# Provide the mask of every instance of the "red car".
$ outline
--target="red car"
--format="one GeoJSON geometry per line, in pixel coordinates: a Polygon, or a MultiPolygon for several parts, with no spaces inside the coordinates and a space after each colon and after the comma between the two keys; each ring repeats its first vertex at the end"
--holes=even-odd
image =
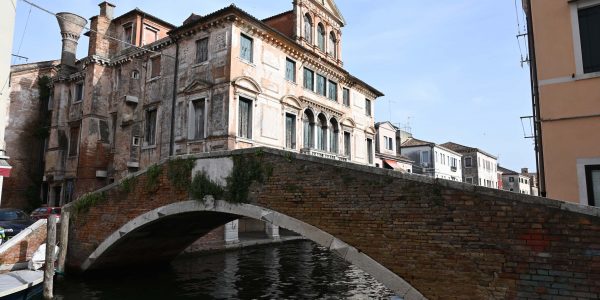
{"type": "Polygon", "coordinates": [[[55,215],[57,218],[57,222],[59,222],[61,213],[61,207],[41,207],[36,209],[32,212],[30,216],[32,220],[47,219],[49,215],[55,215]]]}

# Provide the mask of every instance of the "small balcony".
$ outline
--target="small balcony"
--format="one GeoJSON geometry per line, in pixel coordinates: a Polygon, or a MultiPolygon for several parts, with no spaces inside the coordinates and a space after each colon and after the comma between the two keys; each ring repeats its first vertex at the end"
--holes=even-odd
{"type": "Polygon", "coordinates": [[[329,159],[343,161],[349,161],[349,159],[347,156],[335,153],[309,148],[304,148],[300,150],[300,153],[303,154],[319,157],[329,159]]]}
{"type": "Polygon", "coordinates": [[[452,172],[457,172],[457,167],[455,166],[451,166],[451,168],[450,168],[452,172]]]}

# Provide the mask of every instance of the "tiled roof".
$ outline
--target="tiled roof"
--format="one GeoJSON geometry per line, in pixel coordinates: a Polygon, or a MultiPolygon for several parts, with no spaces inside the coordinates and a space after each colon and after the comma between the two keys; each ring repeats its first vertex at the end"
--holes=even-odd
{"type": "Polygon", "coordinates": [[[503,175],[519,175],[519,173],[503,167],[499,166],[498,166],[497,170],[503,173],[503,175]]]}
{"type": "Polygon", "coordinates": [[[452,142],[448,142],[440,145],[441,146],[456,152],[463,153],[478,152],[495,159],[497,159],[497,157],[486,152],[478,148],[470,147],[462,145],[457,143],[452,142]]]}
{"type": "Polygon", "coordinates": [[[426,146],[434,146],[435,144],[436,143],[420,140],[415,138],[411,138],[401,144],[401,147],[407,147],[426,146]]]}

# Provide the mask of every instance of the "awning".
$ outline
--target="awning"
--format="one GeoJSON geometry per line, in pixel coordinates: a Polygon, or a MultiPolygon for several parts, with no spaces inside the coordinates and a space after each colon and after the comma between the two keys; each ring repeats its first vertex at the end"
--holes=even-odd
{"type": "Polygon", "coordinates": [[[12,166],[9,165],[6,159],[0,159],[0,176],[6,177],[10,177],[11,169],[12,171],[12,166]]]}
{"type": "Polygon", "coordinates": [[[395,170],[402,169],[399,164],[395,161],[391,160],[384,160],[385,163],[390,167],[395,170]]]}

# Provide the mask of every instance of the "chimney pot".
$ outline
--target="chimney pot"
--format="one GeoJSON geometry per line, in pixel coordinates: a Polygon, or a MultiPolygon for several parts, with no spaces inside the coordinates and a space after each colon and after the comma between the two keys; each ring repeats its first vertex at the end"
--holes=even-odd
{"type": "Polygon", "coordinates": [[[100,10],[100,16],[103,16],[109,19],[113,19],[113,16],[115,5],[112,4],[108,2],[105,1],[99,4],[100,10]]]}
{"type": "Polygon", "coordinates": [[[87,23],[86,19],[80,16],[70,13],[63,12],[55,14],[61,31],[62,39],[62,47],[61,64],[72,66],[75,66],[76,56],[77,44],[84,27],[87,23]]]}

